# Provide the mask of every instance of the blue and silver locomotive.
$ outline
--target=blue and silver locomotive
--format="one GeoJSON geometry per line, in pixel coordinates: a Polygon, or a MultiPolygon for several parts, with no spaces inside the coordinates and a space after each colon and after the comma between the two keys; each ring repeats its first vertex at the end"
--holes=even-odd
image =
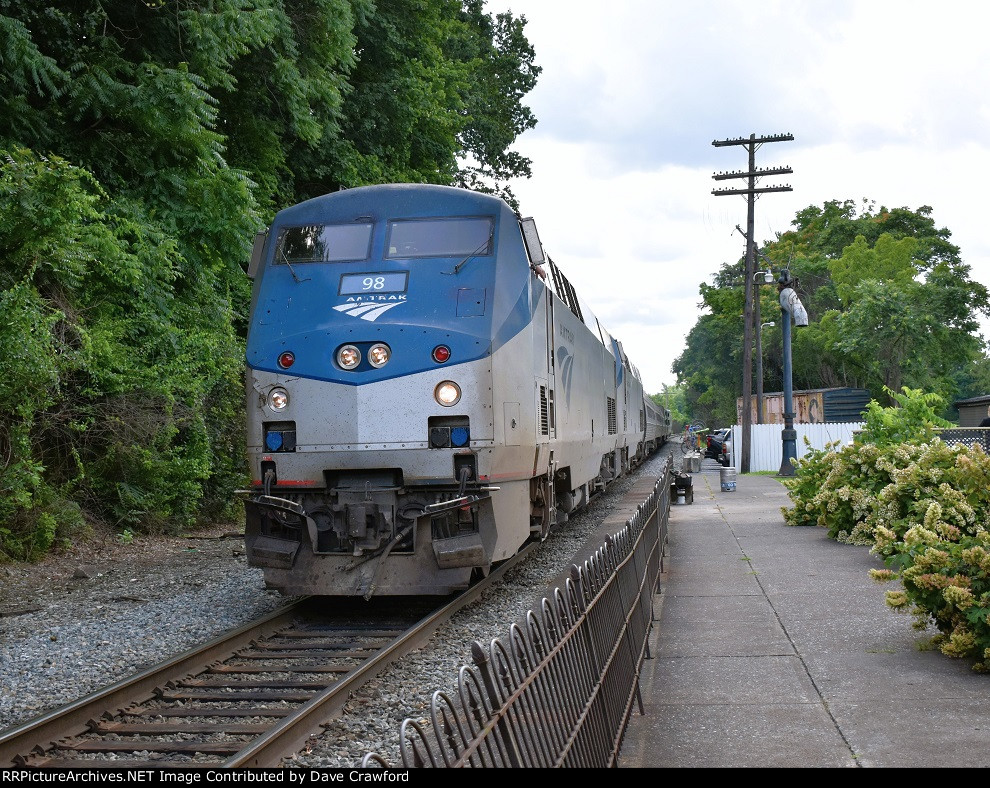
{"type": "Polygon", "coordinates": [[[247,554],[250,565],[263,568],[267,585],[289,595],[445,595],[461,590],[533,539],[539,539],[661,445],[670,434],[670,415],[646,397],[637,370],[552,261],[545,257],[532,219],[520,219],[502,199],[464,189],[432,185],[400,184],[354,188],[312,199],[281,211],[256,243],[249,273],[254,279],[247,349],[247,446],[253,483],[245,493],[247,554]]]}

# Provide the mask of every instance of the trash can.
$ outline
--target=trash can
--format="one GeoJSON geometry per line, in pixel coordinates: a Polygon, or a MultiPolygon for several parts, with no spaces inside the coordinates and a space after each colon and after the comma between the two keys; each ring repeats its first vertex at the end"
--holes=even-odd
{"type": "Polygon", "coordinates": [[[724,467],[720,469],[720,476],[721,490],[724,492],[736,491],[736,472],[734,468],[724,467]]]}

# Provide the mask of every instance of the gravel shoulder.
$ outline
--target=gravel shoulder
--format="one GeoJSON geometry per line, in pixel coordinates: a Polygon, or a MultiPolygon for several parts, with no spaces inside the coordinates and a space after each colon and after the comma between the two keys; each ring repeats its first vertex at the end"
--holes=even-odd
{"type": "Polygon", "coordinates": [[[234,525],[218,525],[181,536],[136,536],[128,544],[111,535],[91,536],[68,549],[50,554],[37,563],[0,563],[0,617],[6,618],[57,605],[69,605],[97,599],[132,595],[141,597],[140,588],[147,586],[167,586],[201,576],[204,562],[229,563],[243,555],[243,532],[234,525]]]}
{"type": "Polygon", "coordinates": [[[0,697],[0,731],[90,693],[285,604],[280,594],[266,589],[261,571],[247,566],[242,535],[229,526],[218,526],[179,537],[136,537],[128,545],[109,539],[93,539],[34,564],[0,564],[0,684],[5,690],[0,697]]]}

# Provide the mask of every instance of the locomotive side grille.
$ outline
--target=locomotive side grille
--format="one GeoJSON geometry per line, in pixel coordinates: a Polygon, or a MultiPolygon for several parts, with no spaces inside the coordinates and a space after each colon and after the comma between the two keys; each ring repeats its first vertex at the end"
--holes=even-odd
{"type": "Polygon", "coordinates": [[[549,435],[549,413],[548,392],[546,386],[540,385],[540,431],[542,435],[549,435]]]}
{"type": "Polygon", "coordinates": [[[608,434],[617,434],[617,423],[616,402],[615,398],[607,397],[608,429],[608,434]]]}

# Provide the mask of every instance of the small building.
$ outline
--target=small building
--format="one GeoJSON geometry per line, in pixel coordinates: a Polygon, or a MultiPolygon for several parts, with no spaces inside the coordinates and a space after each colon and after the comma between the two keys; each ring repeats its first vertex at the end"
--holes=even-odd
{"type": "MultiPolygon", "coordinates": [[[[842,423],[863,421],[863,414],[872,398],[868,390],[845,387],[793,391],[794,424],[842,423]]],[[[784,424],[784,395],[782,391],[763,394],[764,414],[763,424],[784,424]]],[[[757,396],[751,397],[751,424],[757,424],[757,396]]],[[[742,397],[737,399],[737,423],[741,423],[742,397]]]]}
{"type": "Polygon", "coordinates": [[[981,396],[955,401],[952,405],[958,410],[959,416],[959,427],[977,427],[980,423],[988,414],[988,407],[990,407],[990,395],[983,395],[981,396]]]}

